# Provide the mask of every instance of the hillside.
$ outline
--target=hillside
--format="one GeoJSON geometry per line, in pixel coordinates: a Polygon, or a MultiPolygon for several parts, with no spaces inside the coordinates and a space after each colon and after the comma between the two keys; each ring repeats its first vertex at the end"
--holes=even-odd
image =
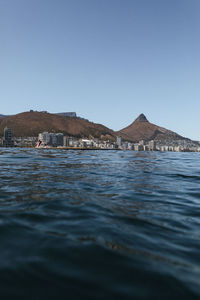
{"type": "Polygon", "coordinates": [[[134,142],[137,142],[141,140],[149,141],[150,140],[167,140],[165,141],[174,140],[178,140],[185,139],[185,138],[172,131],[166,129],[162,127],[156,125],[149,122],[144,114],[140,114],[138,118],[131,124],[125,128],[115,133],[121,135],[124,139],[128,139],[134,142]]]}
{"type": "Polygon", "coordinates": [[[89,137],[89,135],[94,137],[98,137],[114,139],[115,135],[113,131],[106,127],[100,124],[96,124],[79,118],[73,117],[69,117],[61,116],[53,114],[40,112],[25,112],[5,118],[0,118],[0,136],[3,136],[3,131],[6,126],[13,130],[13,135],[17,137],[22,136],[37,136],[41,132],[47,131],[50,132],[61,132],[67,135],[78,137],[89,137]]]}
{"type": "Polygon", "coordinates": [[[8,116],[0,114],[0,119],[3,118],[9,117],[8,116]]]}
{"type": "Polygon", "coordinates": [[[137,142],[141,140],[149,141],[150,140],[162,141],[179,140],[187,139],[174,132],[151,123],[147,119],[143,113],[131,124],[122,130],[115,132],[103,125],[90,122],[87,120],[76,117],[71,117],[43,112],[30,111],[14,115],[0,118],[0,136],[3,136],[3,131],[6,126],[13,130],[13,135],[17,137],[26,136],[38,136],[39,133],[44,131],[53,132],[61,132],[67,135],[79,138],[92,136],[97,138],[115,140],[117,135],[121,135],[123,139],[132,142],[137,142]]]}

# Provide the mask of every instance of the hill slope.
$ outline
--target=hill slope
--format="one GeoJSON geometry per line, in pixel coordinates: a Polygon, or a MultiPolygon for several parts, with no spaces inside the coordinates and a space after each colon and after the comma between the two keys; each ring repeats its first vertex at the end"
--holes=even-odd
{"type": "Polygon", "coordinates": [[[36,112],[25,112],[16,115],[5,118],[0,119],[0,135],[3,136],[3,130],[6,126],[12,129],[14,136],[37,136],[41,132],[47,131],[50,132],[61,132],[67,135],[78,137],[89,137],[90,134],[94,137],[102,137],[114,139],[115,135],[113,131],[106,127],[100,124],[96,124],[79,118],[73,117],[66,117],[48,113],[36,112]]]}
{"type": "Polygon", "coordinates": [[[0,118],[5,118],[10,116],[0,114],[0,118]]]}
{"type": "Polygon", "coordinates": [[[144,114],[140,114],[138,118],[130,125],[123,129],[117,132],[116,133],[116,134],[120,134],[124,139],[128,139],[134,142],[137,142],[141,140],[149,141],[150,140],[178,140],[185,139],[185,138],[172,131],[166,129],[158,126],[149,122],[145,116],[144,114]]]}

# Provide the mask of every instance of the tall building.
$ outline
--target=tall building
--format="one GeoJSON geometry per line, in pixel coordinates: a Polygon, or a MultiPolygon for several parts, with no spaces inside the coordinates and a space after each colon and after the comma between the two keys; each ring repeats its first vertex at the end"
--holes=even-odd
{"type": "Polygon", "coordinates": [[[4,127],[4,131],[3,146],[6,147],[12,147],[14,146],[14,142],[12,138],[12,131],[11,129],[6,127],[5,129],[4,127]]]}
{"type": "Polygon", "coordinates": [[[57,133],[56,136],[56,145],[59,146],[63,146],[64,142],[63,138],[64,140],[64,136],[63,133],[57,133]]]}
{"type": "Polygon", "coordinates": [[[63,141],[64,148],[65,147],[69,147],[69,143],[70,139],[68,136],[64,136],[63,141]]]}
{"type": "Polygon", "coordinates": [[[121,136],[117,136],[117,138],[116,142],[119,147],[123,146],[122,145],[122,137],[121,136]]]}
{"type": "Polygon", "coordinates": [[[153,140],[152,139],[149,143],[149,150],[152,151],[156,150],[156,142],[153,140]]]}
{"type": "Polygon", "coordinates": [[[41,141],[42,144],[44,145],[48,145],[50,141],[50,134],[47,132],[42,132],[44,133],[40,133],[38,137],[38,140],[41,141]]]}

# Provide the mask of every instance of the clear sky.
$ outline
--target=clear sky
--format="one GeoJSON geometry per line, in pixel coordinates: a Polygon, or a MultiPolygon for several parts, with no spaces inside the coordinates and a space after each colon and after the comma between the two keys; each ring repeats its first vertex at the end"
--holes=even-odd
{"type": "Polygon", "coordinates": [[[115,130],[119,130],[131,123],[140,113],[144,113],[151,122],[170,129],[190,138],[200,140],[200,0],[0,0],[0,114],[13,114],[32,109],[52,112],[75,111],[81,116],[95,122],[101,123],[115,130]]]}

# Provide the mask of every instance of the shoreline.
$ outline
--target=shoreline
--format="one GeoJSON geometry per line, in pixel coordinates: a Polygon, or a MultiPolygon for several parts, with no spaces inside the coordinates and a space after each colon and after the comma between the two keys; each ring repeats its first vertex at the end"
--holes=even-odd
{"type": "Polygon", "coordinates": [[[126,151],[143,152],[159,152],[166,153],[164,152],[182,153],[199,153],[200,151],[193,151],[189,150],[181,151],[167,151],[153,150],[149,151],[139,150],[140,151],[136,150],[123,149],[115,148],[117,149],[109,148],[93,148],[75,147],[34,147],[26,146],[28,147],[23,146],[5,147],[0,146],[0,149],[9,149],[13,148],[18,149],[35,149],[39,150],[43,149],[44,150],[74,150],[79,151],[77,150],[86,151],[86,150],[93,151],[126,151]]]}

